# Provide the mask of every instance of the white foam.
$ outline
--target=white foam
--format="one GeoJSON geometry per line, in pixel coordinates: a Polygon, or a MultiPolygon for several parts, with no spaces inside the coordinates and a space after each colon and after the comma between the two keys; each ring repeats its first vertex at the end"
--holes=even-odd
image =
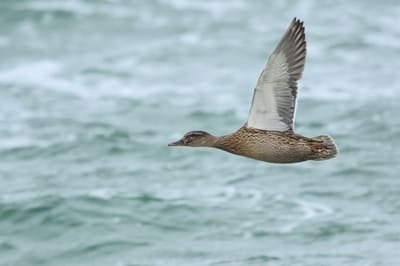
{"type": "Polygon", "coordinates": [[[4,82],[17,83],[23,85],[29,85],[34,84],[36,85],[41,84],[45,84],[49,79],[60,71],[61,67],[59,64],[53,61],[40,61],[36,62],[26,63],[9,68],[4,70],[0,72],[0,82],[4,82]]]}
{"type": "Polygon", "coordinates": [[[38,146],[43,146],[39,143],[29,138],[23,137],[14,137],[12,138],[2,138],[0,141],[0,150],[12,149],[28,147],[33,146],[37,147],[38,146]]]}
{"type": "Polygon", "coordinates": [[[63,66],[55,61],[43,60],[44,61],[30,62],[25,62],[22,64],[11,67],[7,69],[0,70],[0,83],[7,83],[24,87],[34,87],[42,89],[48,89],[61,91],[74,94],[83,98],[86,98],[91,96],[90,92],[78,81],[74,80],[68,80],[62,77],[63,66]]]}
{"type": "Polygon", "coordinates": [[[301,221],[298,222],[292,223],[291,223],[284,226],[278,231],[281,233],[289,233],[291,232],[301,224],[301,221]]]}
{"type": "Polygon", "coordinates": [[[100,189],[98,189],[92,190],[88,192],[88,195],[94,197],[101,199],[107,200],[112,198],[114,194],[111,190],[104,188],[100,189]]]}
{"type": "Polygon", "coordinates": [[[186,44],[195,44],[200,42],[200,37],[197,33],[191,32],[187,32],[189,33],[182,34],[180,38],[183,43],[186,44]]]}
{"type": "Polygon", "coordinates": [[[308,220],[306,219],[310,219],[323,215],[331,214],[333,213],[333,209],[326,205],[320,204],[322,203],[309,202],[302,200],[296,200],[295,203],[299,205],[301,210],[303,213],[303,219],[308,220]]]}
{"type": "Polygon", "coordinates": [[[78,14],[87,15],[93,14],[93,7],[81,1],[71,0],[67,1],[37,1],[29,3],[26,3],[18,8],[22,9],[26,9],[26,8],[37,11],[59,11],[70,12],[78,14]]]}
{"type": "Polygon", "coordinates": [[[28,9],[37,11],[52,12],[59,12],[59,11],[72,13],[77,15],[81,15],[85,16],[98,14],[110,16],[115,17],[126,17],[132,15],[129,8],[124,8],[124,6],[119,5],[115,5],[104,3],[98,3],[90,4],[84,1],[72,0],[68,1],[36,1],[29,3],[24,3],[24,5],[21,5],[17,8],[22,9],[28,9]]]}
{"type": "Polygon", "coordinates": [[[171,5],[175,8],[179,10],[189,10],[191,9],[204,11],[210,13],[214,17],[221,17],[226,11],[234,9],[239,9],[244,7],[243,2],[239,0],[231,0],[228,5],[225,1],[194,1],[180,0],[176,0],[170,1],[164,0],[165,3],[171,5]]]}
{"type": "Polygon", "coordinates": [[[295,220],[283,226],[279,231],[282,233],[289,233],[302,224],[306,221],[311,219],[315,219],[319,217],[331,214],[334,212],[333,209],[326,205],[319,203],[306,201],[297,199],[293,202],[296,204],[300,207],[300,211],[304,214],[302,216],[295,220]]]}

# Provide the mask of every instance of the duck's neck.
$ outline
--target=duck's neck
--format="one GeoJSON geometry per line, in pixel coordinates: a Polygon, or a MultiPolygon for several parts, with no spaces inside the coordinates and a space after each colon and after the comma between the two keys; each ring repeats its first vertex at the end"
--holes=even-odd
{"type": "Polygon", "coordinates": [[[219,138],[218,136],[214,136],[210,134],[209,134],[201,140],[196,146],[201,147],[216,147],[216,146],[218,142],[219,138]]]}
{"type": "Polygon", "coordinates": [[[215,137],[215,141],[213,146],[212,147],[220,149],[234,154],[237,154],[236,149],[234,144],[236,144],[231,141],[231,135],[222,135],[224,136],[215,137]]]}

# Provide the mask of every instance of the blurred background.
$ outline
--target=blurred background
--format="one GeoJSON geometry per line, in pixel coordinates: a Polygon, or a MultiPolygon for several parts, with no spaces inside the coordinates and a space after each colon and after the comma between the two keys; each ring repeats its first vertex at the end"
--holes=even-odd
{"type": "Polygon", "coordinates": [[[71,0],[65,1],[1,0],[0,8],[0,265],[113,265],[117,266],[290,265],[400,265],[400,184],[399,173],[400,99],[398,75],[400,67],[399,1],[249,1],[243,0],[221,1],[158,0],[144,1],[112,0],[71,0]],[[255,83],[269,55],[294,16],[305,21],[308,46],[307,61],[299,92],[296,131],[308,137],[330,133],[336,140],[341,152],[336,160],[288,165],[273,165],[209,149],[172,149],[165,146],[190,130],[205,130],[217,135],[229,133],[243,125],[247,116],[255,83]]]}

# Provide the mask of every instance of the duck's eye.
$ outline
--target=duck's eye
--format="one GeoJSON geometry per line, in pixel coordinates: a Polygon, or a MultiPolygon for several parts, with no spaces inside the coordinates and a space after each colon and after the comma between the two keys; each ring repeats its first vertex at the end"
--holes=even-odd
{"type": "Polygon", "coordinates": [[[193,141],[196,137],[197,136],[190,135],[185,138],[185,139],[187,143],[189,143],[193,141]]]}
{"type": "Polygon", "coordinates": [[[191,134],[185,137],[185,143],[190,143],[199,138],[201,136],[198,134],[191,134]]]}
{"type": "Polygon", "coordinates": [[[187,136],[187,137],[184,138],[183,142],[186,144],[190,143],[192,141],[191,138],[187,136]]]}

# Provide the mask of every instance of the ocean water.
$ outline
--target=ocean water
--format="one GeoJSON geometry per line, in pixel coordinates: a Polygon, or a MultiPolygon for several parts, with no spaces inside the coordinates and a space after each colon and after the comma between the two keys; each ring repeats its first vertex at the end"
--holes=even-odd
{"type": "Polygon", "coordinates": [[[92,1],[1,0],[0,8],[0,265],[193,266],[291,265],[314,266],[358,265],[367,266],[400,266],[400,139],[400,89],[399,85],[400,53],[399,1],[260,1],[217,1],[154,0],[148,1],[104,0],[92,1]],[[336,140],[341,152],[336,160],[288,165],[269,164],[210,149],[168,148],[167,143],[176,140],[189,130],[205,130],[217,135],[229,133],[243,125],[247,116],[255,82],[269,54],[295,15],[305,21],[308,49],[306,68],[300,84],[296,124],[296,132],[308,136],[331,134],[336,140]]]}

